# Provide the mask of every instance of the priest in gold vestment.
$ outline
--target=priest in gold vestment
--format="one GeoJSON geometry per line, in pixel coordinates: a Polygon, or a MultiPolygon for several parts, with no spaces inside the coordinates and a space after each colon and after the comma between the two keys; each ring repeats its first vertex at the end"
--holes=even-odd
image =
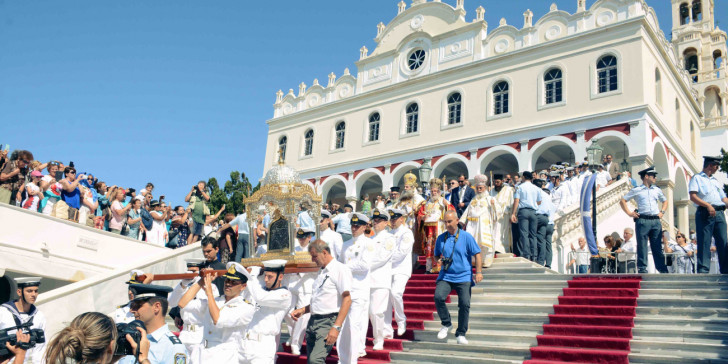
{"type": "MultiPolygon", "coordinates": [[[[460,222],[464,229],[473,236],[480,247],[483,254],[483,266],[488,267],[492,264],[496,249],[494,240],[495,200],[487,191],[488,178],[484,175],[480,174],[474,177],[476,194],[464,211],[461,217],[460,222]]],[[[499,252],[504,252],[501,244],[499,252]]]]}

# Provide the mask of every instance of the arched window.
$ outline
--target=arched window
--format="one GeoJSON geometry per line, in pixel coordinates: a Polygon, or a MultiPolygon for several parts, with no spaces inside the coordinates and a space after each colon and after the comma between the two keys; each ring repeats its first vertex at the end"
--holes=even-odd
{"type": "Polygon", "coordinates": [[[314,131],[310,128],[305,134],[304,149],[304,155],[307,156],[312,155],[313,144],[314,138],[314,131]]]}
{"type": "Polygon", "coordinates": [[[287,138],[286,136],[282,136],[279,140],[279,151],[281,160],[283,160],[285,161],[286,156],[287,142],[287,138]]]}
{"type": "Polygon", "coordinates": [[[563,94],[562,87],[563,83],[562,76],[563,78],[562,71],[558,68],[553,68],[546,73],[544,77],[545,103],[549,104],[561,102],[563,99],[563,94]]]}
{"type": "Polygon", "coordinates": [[[501,81],[494,85],[493,88],[494,115],[504,114],[509,112],[509,86],[507,81],[501,81]]]}
{"type": "Polygon", "coordinates": [[[447,100],[448,108],[448,124],[450,125],[457,124],[461,122],[462,98],[460,93],[456,92],[450,95],[447,100]]]}
{"type": "Polygon", "coordinates": [[[598,89],[599,93],[604,93],[617,90],[618,88],[617,62],[617,58],[611,55],[607,55],[600,58],[597,63],[598,89]]]}
{"type": "Polygon", "coordinates": [[[681,25],[685,25],[689,22],[690,18],[690,14],[689,7],[688,3],[684,3],[680,5],[679,10],[680,23],[681,25]]]}
{"type": "Polygon", "coordinates": [[[682,130],[681,113],[679,100],[676,97],[675,102],[675,110],[676,126],[677,132],[679,136],[682,136],[682,130]]]}
{"type": "Polygon", "coordinates": [[[699,62],[697,51],[693,48],[688,48],[683,52],[683,56],[685,60],[685,70],[687,70],[691,76],[693,82],[698,82],[699,62]]]}
{"type": "Polygon", "coordinates": [[[701,0],[694,0],[692,4],[692,20],[695,21],[700,21],[703,19],[702,16],[702,11],[701,0]]]}
{"type": "Polygon", "coordinates": [[[419,108],[417,103],[412,103],[407,106],[406,111],[406,133],[414,133],[418,132],[418,118],[419,108]]]}
{"type": "MultiPolygon", "coordinates": [[[[719,70],[723,65],[723,59],[722,52],[719,50],[715,50],[713,53],[713,66],[714,70],[719,70]]],[[[716,71],[714,74],[715,79],[716,78],[720,78],[722,76],[721,75],[720,71],[716,71]]]]}
{"type": "Polygon", "coordinates": [[[655,89],[656,101],[658,105],[662,106],[662,92],[661,79],[661,75],[659,69],[655,68],[655,89]]]}
{"type": "Polygon", "coordinates": [[[380,114],[377,112],[373,112],[369,117],[369,136],[368,140],[371,142],[380,140],[379,139],[380,121],[380,114]]]}
{"type": "Polygon", "coordinates": [[[342,121],[336,125],[335,130],[336,132],[335,149],[340,149],[344,147],[345,135],[345,123],[346,122],[342,121]]]}

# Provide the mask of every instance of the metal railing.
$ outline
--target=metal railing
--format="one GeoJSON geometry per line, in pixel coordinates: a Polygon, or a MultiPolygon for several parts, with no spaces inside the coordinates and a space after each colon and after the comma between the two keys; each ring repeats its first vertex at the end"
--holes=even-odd
{"type": "Polygon", "coordinates": [[[637,273],[637,253],[633,252],[622,252],[614,254],[614,253],[607,251],[600,251],[599,256],[603,261],[599,265],[599,272],[590,271],[593,266],[592,261],[592,256],[590,252],[572,251],[568,253],[568,262],[574,262],[568,266],[573,274],[596,273],[606,274],[629,273],[637,273]],[[586,256],[586,260],[587,272],[580,273],[578,267],[579,266],[584,264],[579,264],[579,256],[586,256]],[[610,260],[610,256],[615,259],[610,260]]]}
{"type": "Polygon", "coordinates": [[[694,252],[690,256],[685,252],[677,252],[667,253],[663,252],[666,267],[668,264],[668,258],[671,257],[672,259],[671,265],[672,269],[671,273],[682,274],[693,274],[697,272],[697,260],[694,252]]]}

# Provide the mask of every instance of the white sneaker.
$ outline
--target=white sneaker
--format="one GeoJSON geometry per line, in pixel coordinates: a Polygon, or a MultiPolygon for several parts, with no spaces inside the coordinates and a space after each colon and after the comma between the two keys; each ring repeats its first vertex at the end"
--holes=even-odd
{"type": "Polygon", "coordinates": [[[466,345],[468,344],[468,341],[464,335],[460,335],[462,336],[458,336],[456,342],[457,340],[457,344],[466,345]]]}
{"type": "Polygon", "coordinates": [[[373,346],[373,350],[383,350],[383,342],[375,342],[373,346]]]}
{"type": "Polygon", "coordinates": [[[401,336],[405,334],[406,330],[406,324],[401,324],[403,325],[398,325],[397,334],[397,336],[401,336]]]}
{"type": "Polygon", "coordinates": [[[365,357],[367,355],[366,351],[363,351],[359,353],[358,356],[358,357],[362,358],[360,357],[365,357]]]}
{"type": "Polygon", "coordinates": [[[440,339],[444,339],[447,337],[448,333],[452,327],[453,326],[442,326],[437,335],[437,338],[440,339]]]}
{"type": "Polygon", "coordinates": [[[299,346],[295,345],[291,345],[291,352],[293,355],[297,355],[297,356],[301,355],[300,348],[299,346]]]}

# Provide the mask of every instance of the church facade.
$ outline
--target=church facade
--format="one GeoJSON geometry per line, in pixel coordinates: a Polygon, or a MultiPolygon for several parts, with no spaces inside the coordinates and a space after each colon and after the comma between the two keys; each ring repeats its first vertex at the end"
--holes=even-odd
{"type": "Polygon", "coordinates": [[[527,9],[520,27],[511,26],[503,18],[495,28],[486,23],[482,6],[469,21],[462,0],[452,5],[438,1],[413,0],[411,4],[399,2],[396,16],[389,23],[376,26],[376,47],[372,52],[362,46],[356,72],[346,71],[339,77],[332,73],[324,86],[315,80],[310,87],[301,82],[297,92],[277,93],[267,141],[265,168],[272,166],[282,149],[285,162],[299,171],[303,179],[321,194],[325,202],[358,201],[363,194],[375,195],[403,182],[403,176],[425,164],[432,166],[432,177],[474,176],[479,173],[509,173],[544,169],[554,163],[582,161],[588,147],[595,139],[622,167],[633,173],[654,164],[673,212],[667,221],[687,232],[690,212],[687,185],[691,175],[701,170],[703,149],[711,149],[702,142],[701,131],[710,130],[711,141],[728,144],[725,113],[726,88],[725,65],[717,59],[725,56],[726,34],[713,26],[713,0],[673,1],[673,41],[668,41],[660,29],[656,15],[644,0],[598,0],[588,9],[584,0],[575,0],[576,10],[573,14],[552,6],[549,12],[536,21],[527,9]],[[703,54],[723,51],[711,64],[703,54]],[[685,66],[697,54],[697,71],[685,66]],[[688,6],[688,19],[679,17],[688,6]]]}

